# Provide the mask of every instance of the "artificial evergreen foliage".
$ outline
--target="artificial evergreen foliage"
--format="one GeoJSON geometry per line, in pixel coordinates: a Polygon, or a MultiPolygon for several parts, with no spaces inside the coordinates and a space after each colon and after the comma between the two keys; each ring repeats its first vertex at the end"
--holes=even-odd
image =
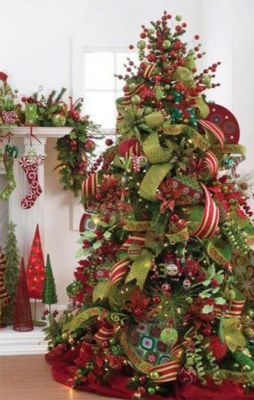
{"type": "Polygon", "coordinates": [[[6,259],[4,254],[1,248],[0,249],[0,327],[4,327],[6,326],[7,316],[7,307],[9,300],[8,294],[5,286],[4,279],[4,275],[6,267],[6,259]]]}
{"type": "Polygon", "coordinates": [[[18,265],[19,267],[19,251],[17,245],[17,241],[15,233],[15,229],[16,225],[10,222],[8,226],[7,236],[6,243],[4,248],[6,260],[6,268],[5,272],[4,277],[5,286],[9,296],[10,300],[7,309],[7,320],[8,324],[12,324],[13,320],[13,316],[15,303],[16,291],[18,279],[19,270],[18,265]]]}
{"type": "Polygon", "coordinates": [[[51,264],[50,257],[48,253],[47,255],[47,259],[45,269],[45,277],[43,295],[43,303],[50,305],[57,303],[57,299],[56,288],[53,274],[51,264]]]}

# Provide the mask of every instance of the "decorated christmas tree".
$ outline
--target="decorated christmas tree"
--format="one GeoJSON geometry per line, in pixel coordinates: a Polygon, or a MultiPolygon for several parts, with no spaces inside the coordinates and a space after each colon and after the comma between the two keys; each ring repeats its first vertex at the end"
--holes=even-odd
{"type": "Polygon", "coordinates": [[[24,260],[22,257],[19,273],[18,283],[17,287],[16,296],[13,325],[13,329],[16,331],[29,331],[33,330],[33,325],[32,320],[30,303],[29,298],[29,294],[27,285],[25,268],[24,264],[24,260]]]}
{"type": "Polygon", "coordinates": [[[47,254],[47,260],[45,268],[45,277],[43,295],[43,303],[47,304],[50,306],[49,307],[53,304],[57,303],[57,297],[55,283],[51,265],[50,258],[49,254],[47,254]]]}
{"type": "Polygon", "coordinates": [[[4,276],[5,282],[5,286],[7,290],[10,299],[7,310],[7,320],[9,324],[13,324],[13,316],[15,303],[17,283],[18,282],[19,264],[19,252],[17,246],[17,240],[15,234],[15,225],[10,222],[8,226],[7,237],[5,246],[6,266],[6,270],[4,276]]]}
{"type": "Polygon", "coordinates": [[[41,242],[39,229],[39,225],[37,224],[35,233],[32,245],[28,263],[26,271],[27,279],[27,284],[30,298],[38,299],[42,299],[43,295],[43,291],[45,275],[44,264],[44,260],[41,242]]]}
{"type": "Polygon", "coordinates": [[[5,286],[4,277],[5,272],[6,268],[6,258],[0,247],[0,328],[6,326],[7,324],[7,308],[9,301],[9,297],[5,286]]]}
{"type": "Polygon", "coordinates": [[[66,384],[112,397],[197,400],[221,398],[234,399],[254,398],[253,386],[254,364],[253,253],[250,247],[253,243],[254,231],[251,211],[247,201],[251,194],[247,180],[237,174],[237,166],[245,157],[245,148],[238,143],[239,127],[233,115],[223,107],[206,101],[205,91],[218,85],[212,82],[219,62],[197,73],[196,63],[203,55],[198,35],[193,36],[196,43],[193,49],[182,39],[187,25],[179,15],[171,23],[171,16],[165,12],[160,20],[151,23],[151,27],[142,26],[138,48],[140,63],[137,67],[129,59],[126,76],[117,76],[125,81],[123,97],[117,100],[117,144],[105,152],[101,171],[93,170],[83,185],[84,205],[94,212],[85,221],[86,230],[80,234],[82,247],[79,253],[83,258],[75,272],[75,281],[67,288],[76,310],[66,311],[59,320],[56,340],[50,340],[56,346],[46,357],[53,366],[55,378],[66,384]]]}

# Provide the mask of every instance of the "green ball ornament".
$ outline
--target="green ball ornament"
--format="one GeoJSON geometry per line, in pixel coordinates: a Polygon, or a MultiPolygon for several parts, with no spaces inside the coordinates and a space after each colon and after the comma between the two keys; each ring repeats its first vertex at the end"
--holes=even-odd
{"type": "Polygon", "coordinates": [[[177,22],[178,20],[178,22],[182,20],[182,16],[181,15],[177,15],[175,18],[177,22]]]}
{"type": "Polygon", "coordinates": [[[143,40],[141,40],[137,42],[137,48],[141,50],[145,49],[146,47],[146,42],[143,40]]]}
{"type": "Polygon", "coordinates": [[[65,125],[66,121],[66,117],[63,115],[59,113],[58,114],[54,114],[52,118],[53,124],[56,127],[61,127],[65,125]]]}
{"type": "Polygon", "coordinates": [[[131,102],[134,104],[139,104],[141,101],[141,99],[139,95],[133,95],[131,99],[131,102]]]}
{"type": "Polygon", "coordinates": [[[172,345],[177,342],[178,338],[178,333],[176,329],[171,327],[172,328],[165,328],[161,331],[160,338],[163,343],[167,345],[172,345]]]}
{"type": "Polygon", "coordinates": [[[152,395],[156,393],[156,391],[154,387],[148,387],[148,389],[147,390],[150,395],[152,395]]]}
{"type": "Polygon", "coordinates": [[[168,40],[164,40],[162,44],[163,49],[169,49],[171,46],[171,42],[168,40]]]}
{"type": "Polygon", "coordinates": [[[254,309],[249,309],[247,312],[248,316],[252,319],[254,318],[254,309]]]}
{"type": "Polygon", "coordinates": [[[152,380],[156,380],[159,379],[159,375],[160,376],[158,372],[153,371],[153,372],[150,373],[150,377],[152,380]]]}
{"type": "Polygon", "coordinates": [[[128,85],[129,90],[131,90],[131,91],[135,89],[136,88],[136,84],[133,82],[128,85]]]}

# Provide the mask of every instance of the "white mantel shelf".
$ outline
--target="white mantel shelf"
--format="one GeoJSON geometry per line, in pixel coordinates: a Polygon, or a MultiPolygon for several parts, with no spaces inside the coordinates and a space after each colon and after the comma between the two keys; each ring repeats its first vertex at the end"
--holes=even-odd
{"type": "Polygon", "coordinates": [[[41,327],[34,327],[33,331],[25,332],[18,332],[13,330],[11,326],[4,328],[0,328],[0,356],[14,355],[37,354],[45,354],[47,351],[47,342],[44,341],[44,337],[45,333],[43,332],[41,327]]]}
{"type": "MultiPolygon", "coordinates": [[[[32,130],[33,135],[37,137],[46,138],[56,138],[61,137],[67,135],[71,132],[72,128],[73,127],[33,127],[32,130]]],[[[11,132],[14,136],[15,137],[28,137],[30,133],[30,127],[1,127],[0,125],[0,129],[5,132],[11,132]]]]}

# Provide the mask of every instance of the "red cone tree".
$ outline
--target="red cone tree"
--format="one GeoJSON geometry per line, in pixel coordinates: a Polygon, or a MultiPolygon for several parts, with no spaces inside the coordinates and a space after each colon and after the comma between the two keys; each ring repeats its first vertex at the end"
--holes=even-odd
{"type": "Polygon", "coordinates": [[[38,224],[37,224],[32,246],[27,267],[26,273],[27,279],[27,283],[29,295],[30,298],[42,299],[43,295],[44,282],[45,276],[44,260],[42,248],[41,243],[39,228],[38,224]]]}
{"type": "Polygon", "coordinates": [[[31,311],[26,276],[24,263],[24,259],[22,257],[21,263],[18,282],[16,298],[16,303],[14,315],[14,322],[13,329],[17,331],[28,331],[33,330],[33,327],[31,311]]]}

